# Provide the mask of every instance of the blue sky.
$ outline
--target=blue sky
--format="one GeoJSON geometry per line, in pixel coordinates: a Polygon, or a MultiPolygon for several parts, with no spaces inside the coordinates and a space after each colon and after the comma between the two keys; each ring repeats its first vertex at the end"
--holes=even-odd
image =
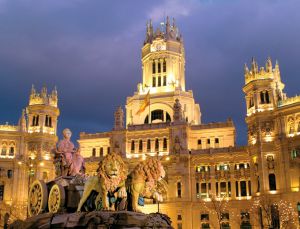
{"type": "Polygon", "coordinates": [[[187,89],[192,89],[196,100],[200,104],[203,123],[225,121],[228,117],[232,117],[237,129],[237,144],[246,144],[245,106],[242,88],[244,83],[243,66],[246,61],[249,65],[252,56],[256,57],[260,66],[265,64],[266,57],[271,56],[274,64],[277,58],[279,62],[282,79],[286,86],[285,92],[290,96],[300,93],[300,25],[300,0],[259,0],[253,1],[239,0],[218,1],[210,0],[155,0],[151,1],[129,0],[114,0],[110,1],[88,0],[0,0],[0,104],[1,108],[0,122],[17,123],[22,110],[27,104],[32,83],[39,89],[44,85],[53,88],[56,84],[59,95],[59,105],[61,112],[59,119],[59,131],[68,126],[75,133],[74,140],[78,138],[79,132],[98,132],[110,130],[113,125],[113,113],[119,105],[125,105],[126,97],[132,95],[136,88],[137,83],[141,81],[141,49],[145,34],[145,24],[151,17],[156,26],[167,15],[174,17],[183,36],[186,50],[186,79],[187,89]]]}

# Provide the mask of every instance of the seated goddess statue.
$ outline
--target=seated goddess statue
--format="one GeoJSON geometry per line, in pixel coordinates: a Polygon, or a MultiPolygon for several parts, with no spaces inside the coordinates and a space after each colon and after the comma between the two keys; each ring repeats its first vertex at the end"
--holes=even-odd
{"type": "Polygon", "coordinates": [[[63,132],[64,139],[60,140],[58,144],[57,149],[55,152],[55,156],[54,160],[56,171],[56,175],[59,176],[75,176],[84,173],[84,160],[82,156],[80,155],[80,151],[76,149],[73,143],[70,139],[71,139],[72,133],[67,127],[63,132]]]}

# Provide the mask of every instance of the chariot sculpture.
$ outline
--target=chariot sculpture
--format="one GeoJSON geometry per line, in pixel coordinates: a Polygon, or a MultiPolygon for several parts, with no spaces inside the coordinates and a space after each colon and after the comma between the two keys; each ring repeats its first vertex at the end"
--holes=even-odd
{"type": "Polygon", "coordinates": [[[127,165],[119,154],[114,152],[107,154],[99,163],[99,167],[95,176],[86,177],[85,172],[84,161],[79,150],[74,149],[74,145],[70,140],[71,132],[68,128],[63,131],[64,139],[59,142],[57,149],[53,150],[55,168],[57,177],[53,180],[46,183],[41,180],[37,180],[32,183],[29,190],[28,207],[29,216],[34,216],[46,212],[56,213],[59,212],[74,212],[100,210],[107,210],[116,211],[123,210],[140,211],[139,205],[143,205],[143,198],[150,198],[160,202],[163,200],[162,194],[158,192],[158,184],[165,176],[165,171],[160,161],[156,158],[151,157],[140,163],[129,173],[127,165]]]}

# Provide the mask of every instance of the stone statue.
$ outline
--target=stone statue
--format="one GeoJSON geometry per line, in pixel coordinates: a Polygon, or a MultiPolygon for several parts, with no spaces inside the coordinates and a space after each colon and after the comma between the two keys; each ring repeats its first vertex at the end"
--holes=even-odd
{"type": "Polygon", "coordinates": [[[157,185],[160,180],[165,177],[165,171],[161,163],[158,159],[154,158],[148,158],[148,159],[138,164],[130,175],[127,180],[128,192],[129,195],[128,210],[137,211],[141,211],[138,209],[138,205],[143,205],[143,197],[154,199],[160,202],[163,201],[162,194],[158,193],[158,189],[157,185]]]}
{"type": "Polygon", "coordinates": [[[54,160],[55,167],[57,176],[73,176],[84,173],[85,168],[84,167],[84,160],[82,156],[80,154],[80,150],[77,150],[74,145],[71,141],[72,131],[71,133],[70,129],[66,128],[63,132],[64,139],[59,141],[57,148],[54,152],[55,157],[54,160]]]}
{"type": "Polygon", "coordinates": [[[78,205],[77,212],[81,211],[83,206],[85,205],[85,210],[124,210],[125,206],[124,202],[127,196],[125,184],[126,179],[128,174],[128,170],[127,166],[119,154],[112,152],[114,153],[107,154],[99,164],[98,175],[90,177],[86,182],[84,187],[84,191],[78,205]]]}

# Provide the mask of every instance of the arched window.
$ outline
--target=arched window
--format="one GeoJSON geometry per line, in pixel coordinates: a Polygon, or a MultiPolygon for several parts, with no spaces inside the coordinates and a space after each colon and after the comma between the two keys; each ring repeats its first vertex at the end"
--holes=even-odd
{"type": "Polygon", "coordinates": [[[14,154],[14,147],[12,146],[10,147],[9,156],[13,156],[14,154]]]}
{"type": "Polygon", "coordinates": [[[162,63],[158,62],[158,73],[161,73],[161,64],[162,63]]]}
{"type": "Polygon", "coordinates": [[[156,72],[155,60],[154,62],[153,60],[152,67],[152,73],[155,74],[156,72]]]}
{"type": "Polygon", "coordinates": [[[134,140],[132,140],[131,145],[131,151],[134,152],[135,148],[135,144],[134,140]]]}
{"type": "Polygon", "coordinates": [[[139,140],[139,152],[142,152],[143,148],[143,144],[142,140],[139,140]]]}
{"type": "Polygon", "coordinates": [[[147,115],[144,121],[144,124],[148,124],[149,122],[149,116],[147,115]]]}
{"type": "Polygon", "coordinates": [[[167,138],[164,138],[163,141],[163,149],[166,150],[167,150],[167,138]]]}
{"type": "Polygon", "coordinates": [[[163,63],[163,72],[166,72],[166,60],[164,60],[163,63]]]}
{"type": "Polygon", "coordinates": [[[147,151],[150,151],[151,149],[151,140],[149,138],[147,141],[147,151]]]}
{"type": "Polygon", "coordinates": [[[159,149],[159,140],[157,138],[155,141],[155,150],[158,151],[159,149]]]}
{"type": "Polygon", "coordinates": [[[155,120],[159,120],[164,121],[164,115],[163,110],[157,109],[159,110],[155,110],[151,112],[151,118],[152,122],[155,120]]]}
{"type": "Polygon", "coordinates": [[[166,122],[171,122],[171,118],[168,112],[166,112],[166,122]]]}
{"type": "Polygon", "coordinates": [[[7,147],[5,146],[3,146],[1,151],[1,155],[6,155],[7,151],[7,147]]]}
{"type": "Polygon", "coordinates": [[[272,191],[276,190],[276,178],[275,174],[269,174],[269,187],[270,191],[272,191]]]}

